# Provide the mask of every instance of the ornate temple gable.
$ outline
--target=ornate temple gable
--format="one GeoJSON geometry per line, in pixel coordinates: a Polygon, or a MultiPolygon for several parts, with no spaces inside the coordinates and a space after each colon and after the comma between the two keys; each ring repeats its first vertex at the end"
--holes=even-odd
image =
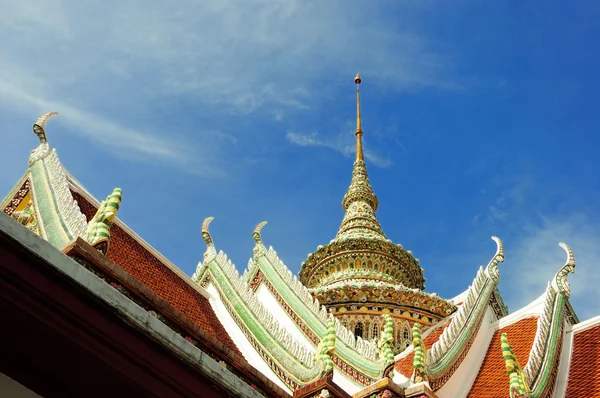
{"type": "Polygon", "coordinates": [[[3,203],[3,210],[18,218],[26,226],[56,247],[60,249],[64,247],[79,236],[86,238],[88,225],[85,218],[70,193],[65,171],[57,156],[56,151],[49,146],[46,135],[46,124],[48,120],[57,115],[54,111],[45,114],[34,123],[33,130],[40,142],[39,146],[31,152],[28,163],[29,167],[23,179],[19,182],[17,191],[13,190],[11,203],[3,203]],[[25,196],[29,197],[24,208],[13,208],[14,203],[25,196]],[[24,212],[14,215],[14,211],[24,212]]]}
{"type": "MultiPolygon", "coordinates": [[[[323,327],[326,323],[329,316],[325,306],[321,306],[318,299],[313,298],[309,290],[293,275],[289,269],[278,256],[275,250],[271,247],[267,250],[258,233],[258,239],[255,229],[255,235],[256,246],[254,250],[254,258],[249,261],[248,267],[244,274],[244,278],[249,282],[253,281],[260,272],[262,282],[266,282],[274,294],[279,295],[285,305],[289,306],[294,313],[300,316],[299,320],[308,324],[312,332],[319,336],[324,331],[323,327]]],[[[351,350],[356,351],[358,356],[374,361],[378,360],[376,345],[357,337],[352,332],[336,321],[336,334],[341,342],[348,346],[351,350]]],[[[257,228],[262,228],[263,222],[257,228]]]]}
{"type": "Polygon", "coordinates": [[[565,264],[560,268],[552,282],[548,284],[545,294],[544,306],[539,318],[534,342],[529,356],[529,360],[523,369],[531,390],[530,397],[546,397],[552,395],[558,370],[558,365],[565,332],[565,325],[573,322],[566,316],[567,302],[570,295],[570,286],[567,280],[567,274],[575,271],[575,259],[572,251],[569,246],[562,242],[558,244],[565,250],[567,257],[565,264]]]}
{"type": "MultiPolygon", "coordinates": [[[[118,217],[113,220],[113,248],[107,255],[111,260],[120,265],[139,279],[144,277],[136,273],[137,269],[152,273],[157,268],[166,268],[166,273],[173,276],[177,282],[188,286],[198,293],[206,298],[210,298],[210,295],[179,268],[142,238],[118,217]]],[[[87,220],[91,221],[102,203],[90,194],[70,173],[66,171],[70,191],[87,220]]]]}
{"type": "Polygon", "coordinates": [[[222,302],[245,335],[265,362],[267,362],[282,382],[292,390],[321,378],[326,370],[325,364],[313,347],[307,347],[300,344],[293,337],[272,315],[262,304],[256,296],[246,281],[241,278],[235,267],[223,252],[217,252],[212,239],[208,230],[208,225],[213,218],[208,218],[203,224],[202,235],[207,247],[204,257],[204,261],[199,264],[193,279],[205,285],[212,284],[218,292],[222,302]]]}
{"type": "MultiPolygon", "coordinates": [[[[221,301],[251,344],[284,383],[293,390],[310,382],[318,375],[319,361],[314,359],[315,348],[303,346],[278,322],[257,297],[247,279],[249,274],[262,275],[263,281],[272,280],[279,290],[274,288],[273,292],[285,295],[283,308],[291,309],[292,304],[299,313],[292,311],[290,315],[300,328],[314,342],[315,335],[321,343],[328,329],[321,319],[327,315],[312,298],[309,305],[288,287],[294,282],[284,281],[279,272],[285,275],[287,269],[272,251],[258,245],[255,251],[256,259],[251,262],[245,278],[241,278],[234,266],[221,251],[218,254],[208,230],[209,217],[203,225],[203,237],[208,247],[202,261],[192,278],[204,286],[212,285],[218,293],[221,301]],[[306,319],[312,324],[308,328],[306,319]]],[[[382,377],[388,365],[385,359],[381,359],[374,344],[356,338],[336,320],[333,320],[336,333],[335,349],[332,354],[332,360],[336,371],[356,384],[358,388],[368,385],[382,377]]]]}
{"type": "Polygon", "coordinates": [[[524,308],[491,324],[495,331],[482,365],[470,391],[470,397],[484,397],[509,396],[511,383],[504,362],[500,360],[502,351],[501,344],[501,334],[506,333],[516,356],[526,366],[522,368],[527,387],[526,397],[551,397],[556,383],[565,331],[576,319],[568,302],[569,291],[566,275],[574,270],[575,264],[573,253],[567,245],[560,243],[567,253],[567,260],[564,266],[559,270],[554,279],[548,286],[544,294],[524,308]]]}
{"type": "MultiPolygon", "coordinates": [[[[253,236],[256,244],[254,250],[254,258],[249,261],[248,267],[244,273],[243,278],[255,291],[261,286],[265,286],[277,300],[278,304],[295,324],[313,344],[317,344],[324,332],[328,316],[326,308],[320,305],[318,300],[312,298],[309,292],[288,269],[272,248],[267,249],[263,243],[260,234],[261,229],[267,223],[263,222],[256,227],[253,236]]],[[[376,344],[356,336],[336,319],[335,323],[337,340],[334,360],[341,373],[354,380],[361,380],[356,378],[356,372],[374,377],[380,374],[382,368],[376,344]]],[[[383,327],[383,319],[380,322],[383,327]]]]}
{"type": "Polygon", "coordinates": [[[19,183],[16,187],[20,187],[16,192],[12,192],[5,200],[2,206],[3,212],[11,217],[39,236],[40,232],[38,225],[39,216],[36,211],[33,201],[33,197],[31,191],[30,176],[27,174],[23,183],[19,183]]]}
{"type": "Polygon", "coordinates": [[[450,378],[467,354],[478,332],[489,304],[492,293],[495,289],[499,280],[498,264],[504,261],[504,253],[502,243],[497,237],[491,237],[497,244],[496,253],[485,268],[481,267],[467,293],[463,303],[458,309],[448,327],[444,329],[438,341],[433,344],[427,355],[427,375],[434,391],[440,389],[450,378]]]}

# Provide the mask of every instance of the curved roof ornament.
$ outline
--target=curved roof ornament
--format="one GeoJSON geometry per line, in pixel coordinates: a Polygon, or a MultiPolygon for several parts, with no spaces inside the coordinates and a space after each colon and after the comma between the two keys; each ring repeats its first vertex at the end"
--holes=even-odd
{"type": "Polygon", "coordinates": [[[499,276],[498,264],[504,261],[504,253],[503,244],[501,240],[497,236],[492,236],[491,239],[495,241],[497,246],[497,249],[495,254],[488,264],[485,269],[487,276],[491,278],[495,283],[498,283],[500,275],[499,276]]]}
{"type": "Polygon", "coordinates": [[[267,224],[267,221],[263,221],[259,223],[258,223],[254,230],[252,234],[253,239],[255,242],[255,246],[253,250],[256,255],[261,249],[266,249],[262,241],[261,232],[262,228],[267,224]]]}
{"type": "Polygon", "coordinates": [[[559,242],[559,246],[565,250],[567,256],[565,264],[561,267],[555,276],[552,284],[555,289],[566,298],[570,298],[570,285],[567,279],[568,273],[574,273],[576,264],[575,259],[573,252],[569,246],[563,242],[559,242]]]}
{"type": "Polygon", "coordinates": [[[202,224],[201,234],[203,239],[207,246],[206,253],[205,251],[204,257],[205,261],[210,257],[216,256],[216,249],[212,238],[209,231],[209,225],[214,219],[214,217],[207,217],[202,224]]]}
{"type": "Polygon", "coordinates": [[[263,244],[261,236],[261,231],[264,226],[268,223],[267,221],[263,221],[259,223],[258,223],[254,230],[252,234],[252,236],[254,240],[257,245],[262,244],[263,244]]]}
{"type": "Polygon", "coordinates": [[[33,132],[37,135],[39,139],[41,144],[47,143],[47,141],[45,129],[47,121],[52,118],[59,114],[56,112],[48,112],[43,115],[39,117],[33,126],[33,132]]]}
{"type": "Polygon", "coordinates": [[[36,135],[40,141],[40,145],[31,152],[28,163],[29,167],[30,167],[36,162],[46,157],[50,152],[50,147],[47,141],[46,133],[45,129],[47,121],[52,118],[59,114],[56,112],[48,112],[43,115],[37,119],[33,126],[33,131],[36,135]]]}

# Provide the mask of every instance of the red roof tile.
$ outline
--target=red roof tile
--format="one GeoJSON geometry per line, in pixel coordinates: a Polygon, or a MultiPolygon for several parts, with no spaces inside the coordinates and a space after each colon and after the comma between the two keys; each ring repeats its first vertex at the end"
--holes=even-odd
{"type": "Polygon", "coordinates": [[[528,360],[537,329],[537,317],[530,317],[519,320],[515,323],[496,331],[489,346],[484,360],[469,394],[468,397],[477,398],[501,398],[508,397],[509,393],[509,377],[507,373],[502,353],[501,346],[500,337],[502,333],[507,333],[509,342],[512,346],[515,354],[521,365],[524,367],[528,360]]]}
{"type": "Polygon", "coordinates": [[[573,339],[573,345],[566,396],[567,398],[584,397],[600,397],[600,324],[594,327],[575,333],[573,339]]]}
{"type": "MultiPolygon", "coordinates": [[[[239,355],[241,354],[237,347],[226,332],[206,298],[189,285],[178,275],[146,249],[125,231],[114,223],[111,229],[111,237],[110,246],[107,257],[162,298],[219,341],[239,355]]],[[[98,210],[82,196],[76,192],[72,192],[74,198],[89,221],[98,210]]]]}
{"type": "MultiPolygon", "coordinates": [[[[395,370],[407,377],[411,377],[413,370],[413,364],[414,352],[412,352],[405,357],[398,360],[395,365],[395,370]]],[[[431,347],[439,338],[444,330],[451,322],[446,322],[446,323],[438,327],[431,332],[427,337],[422,340],[427,349],[431,348],[431,347]]]]}

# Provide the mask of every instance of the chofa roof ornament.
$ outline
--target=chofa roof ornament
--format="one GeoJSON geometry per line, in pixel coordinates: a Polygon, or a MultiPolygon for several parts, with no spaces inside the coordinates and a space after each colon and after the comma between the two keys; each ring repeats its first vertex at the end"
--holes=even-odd
{"type": "Polygon", "coordinates": [[[209,225],[214,219],[214,217],[207,217],[202,224],[201,234],[203,239],[207,246],[206,250],[204,254],[204,260],[205,262],[211,258],[217,255],[216,249],[212,238],[209,231],[209,225]]]}
{"type": "Polygon", "coordinates": [[[567,279],[568,273],[574,273],[576,264],[574,255],[572,249],[566,244],[560,241],[559,246],[565,250],[567,257],[565,264],[561,267],[555,276],[552,283],[555,290],[561,294],[568,299],[570,296],[570,285],[567,279]]]}
{"type": "Polygon", "coordinates": [[[47,156],[50,152],[50,148],[47,139],[45,130],[47,121],[59,114],[56,112],[48,112],[43,115],[37,119],[33,126],[33,131],[36,135],[40,141],[40,145],[31,152],[28,163],[30,168],[35,162],[47,156]]]}
{"type": "Polygon", "coordinates": [[[511,398],[528,397],[530,390],[526,376],[511,346],[508,341],[507,334],[503,333],[501,336],[501,346],[507,372],[509,376],[509,392],[511,398]]]}
{"type": "Polygon", "coordinates": [[[503,244],[501,240],[497,236],[492,236],[491,239],[495,241],[497,246],[497,249],[495,254],[486,267],[485,271],[488,277],[492,279],[495,283],[499,283],[499,271],[498,267],[499,263],[504,261],[504,255],[503,244]]]}
{"type": "Polygon", "coordinates": [[[102,202],[95,215],[88,225],[88,233],[87,242],[103,254],[107,254],[110,241],[110,230],[119,209],[122,198],[122,190],[119,188],[114,188],[113,192],[102,202]]]}
{"type": "Polygon", "coordinates": [[[255,242],[255,246],[253,250],[255,254],[259,253],[261,250],[266,250],[266,248],[263,243],[262,241],[261,232],[262,228],[267,224],[267,221],[263,221],[259,223],[258,223],[254,230],[252,234],[253,239],[255,242]]]}

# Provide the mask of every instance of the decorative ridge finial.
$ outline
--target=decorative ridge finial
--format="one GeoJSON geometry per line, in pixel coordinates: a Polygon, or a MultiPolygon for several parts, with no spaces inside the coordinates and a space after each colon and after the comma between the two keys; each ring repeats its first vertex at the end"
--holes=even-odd
{"type": "Polygon", "coordinates": [[[359,87],[362,81],[362,80],[358,72],[354,80],[356,84],[357,102],[357,118],[356,125],[357,123],[356,132],[356,161],[364,161],[364,155],[362,145],[362,135],[363,135],[360,110],[360,91],[359,87]]]}
{"type": "Polygon", "coordinates": [[[388,314],[382,314],[383,322],[383,330],[377,343],[377,346],[379,350],[380,357],[383,361],[385,369],[394,364],[394,356],[392,346],[394,339],[394,325],[392,317],[388,314]]]}
{"type": "Polygon", "coordinates": [[[33,132],[37,135],[39,139],[41,144],[47,143],[47,141],[45,129],[47,121],[52,118],[59,114],[56,112],[48,112],[43,115],[39,117],[33,126],[33,132]]]}
{"type": "Polygon", "coordinates": [[[258,223],[254,230],[252,234],[252,236],[256,244],[262,244],[261,231],[264,226],[268,223],[267,221],[263,221],[259,223],[258,223]]]}
{"type": "Polygon", "coordinates": [[[570,285],[567,279],[568,273],[574,273],[576,265],[575,258],[573,252],[569,246],[563,242],[559,242],[559,246],[565,250],[567,257],[565,264],[561,267],[555,276],[553,283],[553,287],[567,299],[570,297],[570,285]]]}
{"type": "Polygon", "coordinates": [[[528,397],[530,390],[525,374],[513,350],[512,346],[508,343],[507,333],[503,333],[501,336],[501,344],[502,354],[504,359],[507,372],[509,376],[509,393],[511,398],[524,397],[528,397]]]}
{"type": "Polygon", "coordinates": [[[418,382],[427,381],[426,366],[426,357],[427,359],[426,351],[427,351],[422,338],[420,330],[420,325],[415,322],[411,331],[413,343],[414,350],[413,365],[414,373],[413,371],[412,381],[418,383],[418,382]]]}
{"type": "Polygon", "coordinates": [[[87,242],[92,246],[105,255],[107,254],[110,241],[110,230],[119,210],[122,198],[122,189],[118,188],[114,188],[112,192],[101,204],[95,215],[88,225],[88,229],[87,242]]]}
{"type": "Polygon", "coordinates": [[[497,246],[497,249],[495,254],[486,267],[485,271],[490,278],[496,283],[500,282],[499,281],[499,275],[498,264],[504,261],[504,253],[502,241],[496,236],[492,236],[491,239],[495,241],[497,246]]]}
{"type": "Polygon", "coordinates": [[[333,373],[334,365],[332,357],[335,351],[336,331],[336,326],[334,318],[330,317],[326,323],[326,332],[324,336],[317,346],[315,354],[316,366],[321,366],[321,371],[319,377],[320,378],[333,373]]]}
{"type": "Polygon", "coordinates": [[[252,234],[252,236],[255,242],[255,246],[253,250],[254,254],[258,254],[261,250],[266,250],[266,248],[263,243],[262,241],[261,232],[262,228],[267,224],[267,221],[263,221],[259,223],[258,223],[254,230],[252,234]]]}
{"type": "Polygon", "coordinates": [[[28,162],[29,167],[32,167],[35,162],[44,158],[51,153],[50,147],[47,141],[46,133],[45,128],[47,121],[53,117],[59,114],[56,112],[48,112],[43,115],[37,119],[33,126],[33,131],[39,139],[40,145],[33,150],[30,155],[28,162]]]}
{"type": "Polygon", "coordinates": [[[202,224],[201,233],[202,237],[205,242],[207,246],[206,251],[204,255],[205,259],[211,255],[216,255],[216,249],[212,238],[209,231],[209,225],[214,219],[214,217],[206,217],[202,224]]]}

